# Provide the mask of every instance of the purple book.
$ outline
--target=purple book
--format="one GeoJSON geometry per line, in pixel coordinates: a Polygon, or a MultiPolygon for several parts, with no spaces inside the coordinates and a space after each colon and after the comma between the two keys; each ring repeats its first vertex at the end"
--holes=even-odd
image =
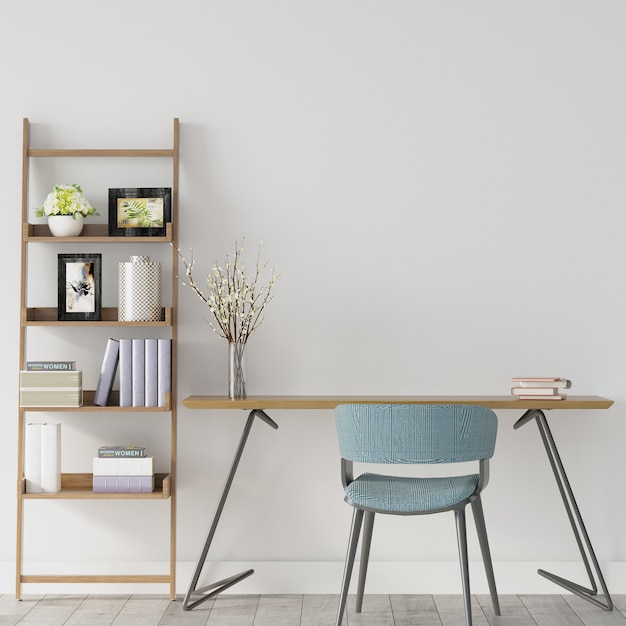
{"type": "Polygon", "coordinates": [[[141,407],[145,406],[145,339],[133,338],[131,344],[132,355],[131,360],[131,372],[132,382],[131,401],[133,407],[141,407]]]}
{"type": "Polygon", "coordinates": [[[119,368],[120,406],[127,407],[132,406],[132,339],[126,338],[119,339],[119,368]]]}
{"type": "Polygon", "coordinates": [[[93,475],[93,493],[151,493],[154,489],[154,476],[103,476],[93,475]]]}

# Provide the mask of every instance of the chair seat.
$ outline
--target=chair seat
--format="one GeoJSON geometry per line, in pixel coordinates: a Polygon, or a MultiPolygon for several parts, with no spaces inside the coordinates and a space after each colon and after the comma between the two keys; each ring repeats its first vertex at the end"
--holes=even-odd
{"type": "Polygon", "coordinates": [[[478,474],[462,476],[426,478],[403,477],[363,473],[345,488],[346,501],[350,504],[378,511],[402,513],[420,513],[449,508],[465,500],[475,493],[479,478],[478,474]]]}

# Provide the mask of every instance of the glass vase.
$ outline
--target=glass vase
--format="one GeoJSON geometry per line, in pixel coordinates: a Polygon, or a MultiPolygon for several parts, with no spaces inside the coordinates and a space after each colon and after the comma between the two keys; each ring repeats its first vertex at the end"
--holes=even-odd
{"type": "Polygon", "coordinates": [[[228,375],[229,395],[230,399],[246,398],[246,343],[228,342],[228,375]]]}

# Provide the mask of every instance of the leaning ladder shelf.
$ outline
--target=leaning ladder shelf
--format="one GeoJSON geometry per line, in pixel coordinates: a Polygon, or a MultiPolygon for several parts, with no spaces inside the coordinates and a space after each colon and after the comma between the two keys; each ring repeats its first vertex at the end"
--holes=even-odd
{"type": "Polygon", "coordinates": [[[109,406],[101,407],[93,403],[94,390],[84,390],[83,406],[74,408],[43,407],[18,409],[18,462],[16,568],[16,598],[22,598],[22,585],[32,583],[147,583],[168,584],[170,598],[175,599],[176,542],[176,491],[177,407],[176,395],[177,383],[177,318],[178,284],[176,280],[178,213],[179,158],[179,119],[173,119],[173,148],[159,149],[35,149],[30,146],[30,126],[28,118],[23,120],[21,266],[20,350],[19,370],[25,369],[27,357],[26,341],[29,328],[35,326],[58,327],[67,326],[94,327],[169,327],[172,341],[172,371],[171,392],[167,398],[165,407],[119,407],[117,392],[113,392],[109,406]],[[31,159],[48,157],[153,157],[170,159],[172,163],[172,222],[167,224],[165,237],[133,238],[132,244],[172,244],[171,263],[171,305],[163,309],[162,322],[118,322],[117,308],[103,307],[101,321],[76,322],[58,321],[56,308],[27,308],[28,248],[31,243],[82,243],[92,244],[129,243],[128,237],[109,237],[107,224],[87,224],[79,237],[52,237],[46,224],[29,224],[29,175],[31,159]],[[26,414],[38,412],[83,412],[98,415],[121,411],[128,413],[170,413],[170,472],[155,474],[155,491],[141,494],[94,493],[92,489],[92,473],[64,473],[61,477],[61,491],[57,493],[26,493],[24,474],[24,438],[26,414]],[[161,574],[140,574],[100,575],[96,574],[56,575],[30,574],[23,572],[25,502],[35,500],[166,500],[169,504],[169,572],[161,574]]]}

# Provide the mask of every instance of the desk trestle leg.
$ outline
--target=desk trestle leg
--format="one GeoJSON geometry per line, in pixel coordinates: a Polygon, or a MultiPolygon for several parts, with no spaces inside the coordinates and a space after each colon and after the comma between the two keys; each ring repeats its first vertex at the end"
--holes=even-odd
{"type": "Polygon", "coordinates": [[[200,556],[188,590],[183,602],[183,610],[190,610],[253,574],[254,570],[250,569],[222,580],[197,589],[196,587],[223,510],[244,449],[255,418],[257,417],[276,430],[278,426],[263,410],[255,409],[249,413],[226,481],[200,556]],[[201,597],[191,601],[193,595],[201,597]]]}
{"type": "Polygon", "coordinates": [[[535,419],[566,510],[591,586],[588,588],[541,569],[537,572],[542,576],[601,608],[608,611],[613,610],[613,604],[592,546],[557,448],[545,415],[541,410],[533,409],[526,412],[514,425],[515,430],[533,419],[535,419]],[[603,600],[597,597],[598,589],[598,583],[602,591],[603,600]]]}

